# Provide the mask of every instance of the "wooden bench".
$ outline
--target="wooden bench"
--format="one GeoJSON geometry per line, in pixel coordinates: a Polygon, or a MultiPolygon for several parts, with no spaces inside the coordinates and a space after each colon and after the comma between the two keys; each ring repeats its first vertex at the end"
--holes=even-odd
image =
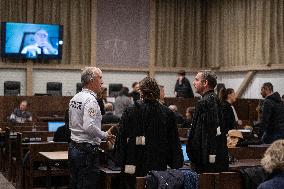
{"type": "Polygon", "coordinates": [[[265,152],[269,146],[270,145],[254,145],[252,146],[244,147],[240,147],[228,148],[229,152],[232,156],[238,160],[243,159],[261,159],[263,156],[265,152]]]}

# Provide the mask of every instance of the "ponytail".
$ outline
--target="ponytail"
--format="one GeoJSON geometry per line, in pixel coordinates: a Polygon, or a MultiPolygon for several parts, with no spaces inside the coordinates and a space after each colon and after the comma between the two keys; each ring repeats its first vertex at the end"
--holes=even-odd
{"type": "Polygon", "coordinates": [[[220,101],[222,101],[222,102],[227,100],[228,99],[228,95],[234,92],[234,89],[230,88],[227,88],[227,90],[224,86],[220,91],[219,96],[220,101]]]}

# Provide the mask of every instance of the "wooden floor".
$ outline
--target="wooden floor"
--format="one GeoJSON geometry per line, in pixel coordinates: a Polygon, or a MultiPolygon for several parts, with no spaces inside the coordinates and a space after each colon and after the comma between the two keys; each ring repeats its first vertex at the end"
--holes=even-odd
{"type": "Polygon", "coordinates": [[[9,182],[8,181],[2,174],[0,171],[0,188],[3,189],[15,189],[15,187],[9,182]]]}

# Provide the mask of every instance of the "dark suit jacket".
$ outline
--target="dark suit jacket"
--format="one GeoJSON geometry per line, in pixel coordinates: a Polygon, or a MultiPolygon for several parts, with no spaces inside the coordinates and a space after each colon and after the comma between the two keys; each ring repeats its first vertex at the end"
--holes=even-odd
{"type": "Polygon", "coordinates": [[[235,129],[236,129],[236,123],[234,113],[230,103],[226,101],[225,101],[223,102],[222,103],[222,108],[224,119],[224,123],[225,127],[229,128],[228,129],[228,130],[235,129]]]}
{"type": "Polygon", "coordinates": [[[117,123],[119,123],[120,119],[119,117],[113,114],[113,112],[106,112],[102,117],[102,124],[117,123]]]}

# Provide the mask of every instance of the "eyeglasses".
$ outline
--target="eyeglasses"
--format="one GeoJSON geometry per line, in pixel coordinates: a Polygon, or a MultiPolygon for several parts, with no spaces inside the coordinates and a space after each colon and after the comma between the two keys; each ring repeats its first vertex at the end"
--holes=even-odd
{"type": "Polygon", "coordinates": [[[41,38],[47,38],[48,36],[48,34],[44,33],[36,33],[37,36],[41,38]]]}

